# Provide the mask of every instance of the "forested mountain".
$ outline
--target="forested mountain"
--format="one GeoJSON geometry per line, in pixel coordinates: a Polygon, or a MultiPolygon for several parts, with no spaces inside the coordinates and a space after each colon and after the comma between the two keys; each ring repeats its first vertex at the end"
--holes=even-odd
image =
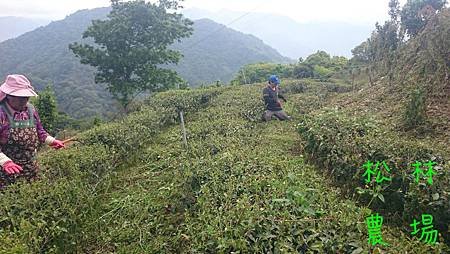
{"type": "Polygon", "coordinates": [[[39,19],[32,19],[20,17],[7,16],[3,17],[0,17],[0,42],[4,41],[8,39],[14,38],[25,33],[33,30],[40,26],[46,25],[50,21],[39,19]]]}
{"type": "Polygon", "coordinates": [[[305,57],[319,50],[323,50],[334,55],[351,56],[351,49],[353,48],[367,37],[374,28],[374,24],[353,24],[342,22],[300,23],[288,17],[265,13],[245,13],[223,10],[216,12],[211,12],[194,8],[183,10],[183,14],[192,19],[209,18],[219,23],[227,25],[231,28],[242,32],[252,34],[258,37],[284,55],[296,59],[300,57],[305,57]]]}
{"type": "Polygon", "coordinates": [[[183,43],[174,46],[184,54],[184,57],[175,69],[179,72],[182,77],[186,79],[192,84],[198,84],[204,82],[209,82],[219,80],[228,83],[240,67],[251,62],[271,62],[286,63],[290,61],[289,59],[281,56],[277,51],[263,43],[261,40],[251,35],[246,35],[242,33],[226,27],[208,19],[195,20],[194,27],[194,32],[193,36],[184,40],[183,43]]]}
{"type": "MultiPolygon", "coordinates": [[[[88,66],[80,64],[78,60],[68,48],[69,44],[76,41],[81,41],[82,34],[90,24],[92,20],[105,18],[110,8],[98,8],[98,9],[78,11],[63,20],[51,23],[47,26],[39,28],[18,38],[0,43],[0,76],[4,77],[7,73],[22,73],[30,77],[36,87],[39,91],[49,84],[53,84],[60,107],[64,111],[75,117],[91,116],[109,111],[113,106],[109,94],[99,85],[94,84],[94,69],[88,66]]],[[[183,42],[174,46],[182,51],[185,57],[178,66],[173,67],[193,86],[212,82],[219,79],[223,82],[229,82],[242,65],[261,61],[278,62],[286,62],[290,60],[284,57],[255,37],[240,33],[209,20],[197,20],[194,25],[194,34],[183,42]]]]}

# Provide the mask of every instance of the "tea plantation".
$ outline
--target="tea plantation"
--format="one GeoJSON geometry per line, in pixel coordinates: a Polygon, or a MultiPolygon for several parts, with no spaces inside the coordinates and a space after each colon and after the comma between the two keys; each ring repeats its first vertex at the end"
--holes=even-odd
{"type": "Polygon", "coordinates": [[[41,179],[33,184],[15,184],[0,193],[0,253],[354,253],[444,253],[450,251],[443,241],[449,224],[448,175],[448,154],[444,148],[405,138],[382,124],[383,118],[362,111],[357,115],[335,103],[336,98],[343,99],[350,90],[346,85],[304,80],[289,80],[282,84],[289,97],[284,109],[293,116],[293,121],[262,123],[260,117],[264,108],[260,93],[265,84],[208,88],[160,93],[148,99],[129,116],[121,121],[100,126],[79,135],[76,143],[66,150],[41,153],[41,179]],[[364,185],[362,164],[368,160],[384,160],[395,168],[405,168],[411,161],[433,159],[439,164],[433,187],[415,185],[407,171],[392,170],[392,183],[380,191],[372,184],[364,185]],[[440,232],[438,244],[428,245],[411,235],[409,224],[422,213],[434,214],[435,226],[440,232]],[[385,245],[369,246],[366,219],[373,212],[384,216],[382,234],[385,245]],[[182,146],[178,110],[185,111],[188,147],[182,146]]]}

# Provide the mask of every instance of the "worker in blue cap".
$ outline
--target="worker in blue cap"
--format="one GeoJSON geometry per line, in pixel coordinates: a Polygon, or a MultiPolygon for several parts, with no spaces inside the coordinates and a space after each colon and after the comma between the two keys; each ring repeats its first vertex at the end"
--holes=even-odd
{"type": "Polygon", "coordinates": [[[286,99],[279,92],[279,88],[280,82],[279,78],[275,75],[271,75],[268,80],[268,85],[264,88],[263,92],[263,96],[266,108],[266,110],[263,115],[263,121],[270,121],[274,115],[276,117],[280,120],[289,120],[292,118],[286,114],[283,110],[282,105],[279,99],[281,99],[286,103],[286,99]]]}

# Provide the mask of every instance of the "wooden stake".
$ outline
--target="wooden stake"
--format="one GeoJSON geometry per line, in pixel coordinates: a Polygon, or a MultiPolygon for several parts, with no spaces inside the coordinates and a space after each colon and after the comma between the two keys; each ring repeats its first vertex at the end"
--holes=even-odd
{"type": "Polygon", "coordinates": [[[245,73],[245,71],[246,70],[242,69],[242,73],[244,78],[244,83],[247,84],[248,84],[247,81],[245,73]]]}
{"type": "Polygon", "coordinates": [[[186,149],[187,147],[187,143],[186,132],[184,120],[183,113],[183,111],[180,111],[179,114],[180,114],[181,126],[183,133],[183,143],[185,147],[186,149]]]}

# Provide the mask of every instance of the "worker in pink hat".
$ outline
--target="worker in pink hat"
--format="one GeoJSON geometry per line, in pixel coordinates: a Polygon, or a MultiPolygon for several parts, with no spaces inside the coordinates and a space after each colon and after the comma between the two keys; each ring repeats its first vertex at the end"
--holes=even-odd
{"type": "Polygon", "coordinates": [[[28,101],[30,97],[37,95],[28,79],[22,75],[8,75],[5,82],[0,87],[0,167],[0,189],[9,184],[13,183],[19,178],[24,178],[29,181],[37,179],[38,167],[36,160],[36,156],[39,143],[45,143],[56,149],[65,148],[64,143],[52,137],[44,130],[37,112],[35,108],[28,101]]]}

